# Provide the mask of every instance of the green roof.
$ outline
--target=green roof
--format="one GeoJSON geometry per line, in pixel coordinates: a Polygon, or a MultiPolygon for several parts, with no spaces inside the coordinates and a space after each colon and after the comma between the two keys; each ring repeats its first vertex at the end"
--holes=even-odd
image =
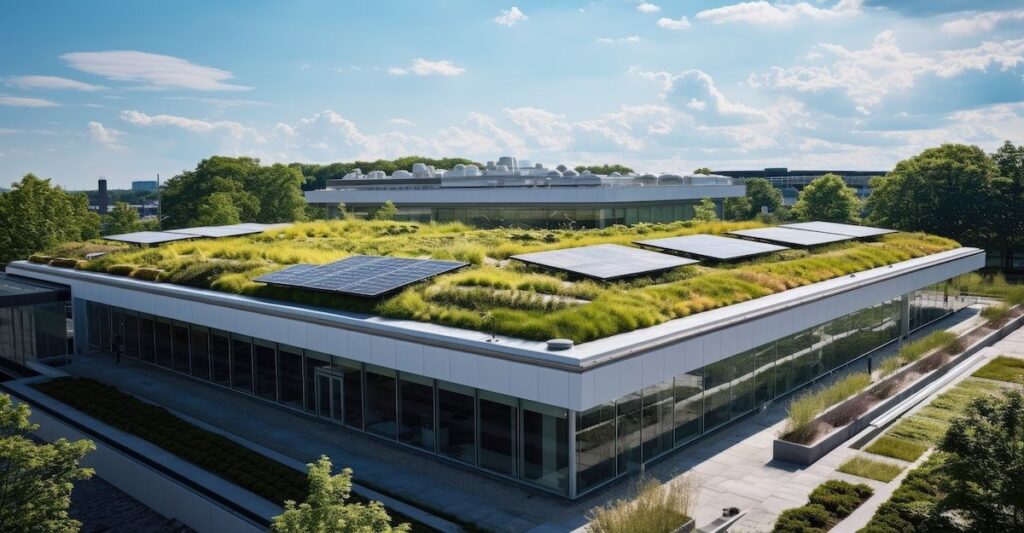
{"type": "MultiPolygon", "coordinates": [[[[571,279],[565,275],[507,259],[514,254],[606,243],[629,245],[634,241],[693,234],[714,234],[765,226],[757,222],[683,222],[583,230],[503,229],[478,230],[461,224],[424,224],[382,221],[339,220],[310,222],[244,237],[170,243],[152,248],[119,248],[98,259],[79,261],[76,268],[238,294],[428,322],[534,340],[569,338],[579,343],[638,329],[796,287],[959,247],[953,240],[922,234],[896,233],[880,237],[877,241],[840,243],[808,250],[786,250],[739,263],[689,265],[649,277],[610,282],[571,279]],[[295,288],[269,286],[251,279],[298,263],[325,264],[354,254],[451,259],[473,263],[456,273],[439,276],[377,301],[295,288]]],[[[50,251],[52,256],[83,256],[91,247],[77,244],[50,251]]]]}

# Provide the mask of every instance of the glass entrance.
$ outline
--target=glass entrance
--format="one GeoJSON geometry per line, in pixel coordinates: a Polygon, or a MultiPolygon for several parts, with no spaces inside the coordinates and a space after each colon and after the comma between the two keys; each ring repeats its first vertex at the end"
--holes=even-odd
{"type": "Polygon", "coordinates": [[[320,418],[340,424],[344,422],[343,406],[342,397],[343,399],[342,377],[324,372],[316,372],[317,413],[320,418]]]}

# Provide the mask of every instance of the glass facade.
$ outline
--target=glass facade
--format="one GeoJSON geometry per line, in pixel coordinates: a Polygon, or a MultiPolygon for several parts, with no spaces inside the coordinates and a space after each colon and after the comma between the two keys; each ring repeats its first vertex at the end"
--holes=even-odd
{"type": "Polygon", "coordinates": [[[29,305],[18,305],[0,308],[0,357],[23,365],[28,360],[66,354],[68,347],[65,302],[54,302],[29,305]]]}
{"type": "Polygon", "coordinates": [[[970,304],[970,299],[961,295],[955,291],[951,291],[946,284],[940,284],[929,288],[913,292],[909,296],[910,310],[909,317],[910,331],[915,330],[948,314],[962,309],[970,304]]]}
{"type": "MultiPolygon", "coordinates": [[[[765,404],[858,359],[863,355],[898,338],[901,307],[900,300],[895,299],[813,327],[715,362],[610,402],[576,414],[577,493],[582,494],[624,474],[639,470],[641,465],[689,442],[695,438],[756,410],[765,404]]],[[[867,365],[866,360],[859,360],[854,365],[867,365]]]]}
{"type": "Polygon", "coordinates": [[[570,439],[568,410],[285,345],[87,301],[88,345],[111,352],[118,339],[124,339],[123,355],[299,411],[303,411],[339,425],[361,431],[567,496],[569,488],[570,439]]]}
{"type": "MultiPolygon", "coordinates": [[[[693,219],[696,202],[688,201],[613,206],[507,207],[458,206],[446,207],[419,207],[399,204],[396,220],[424,222],[449,222],[458,221],[484,228],[514,226],[538,228],[602,228],[617,224],[628,225],[640,223],[665,223],[693,219]]],[[[373,216],[378,206],[348,206],[348,210],[356,216],[369,218],[373,216]]],[[[327,205],[328,218],[338,217],[337,207],[327,205]]],[[[721,202],[717,201],[718,210],[721,217],[721,202]]]]}

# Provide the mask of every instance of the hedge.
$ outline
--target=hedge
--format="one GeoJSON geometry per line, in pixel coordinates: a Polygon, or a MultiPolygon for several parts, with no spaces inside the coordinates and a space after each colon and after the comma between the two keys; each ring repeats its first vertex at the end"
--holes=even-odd
{"type": "Polygon", "coordinates": [[[841,480],[830,480],[820,485],[811,492],[808,504],[797,508],[786,510],[778,517],[772,533],[815,533],[828,531],[851,513],[873,494],[872,488],[864,484],[855,485],[841,480]]]}

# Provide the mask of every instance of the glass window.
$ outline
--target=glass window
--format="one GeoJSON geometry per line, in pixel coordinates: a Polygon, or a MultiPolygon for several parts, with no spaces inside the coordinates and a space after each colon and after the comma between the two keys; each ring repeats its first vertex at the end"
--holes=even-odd
{"type": "Polygon", "coordinates": [[[307,413],[317,413],[317,403],[315,369],[321,367],[330,367],[331,363],[331,356],[319,352],[311,351],[307,351],[305,359],[306,408],[307,413]]]}
{"type": "Polygon", "coordinates": [[[157,318],[154,323],[156,344],[156,363],[161,366],[169,368],[172,366],[172,356],[173,352],[171,338],[171,323],[165,319],[157,318]]]}
{"type": "Polygon", "coordinates": [[[114,353],[123,354],[124,346],[124,338],[123,334],[124,324],[124,319],[123,310],[116,307],[111,307],[111,352],[114,353]]]}
{"type": "Polygon", "coordinates": [[[303,358],[301,349],[280,344],[278,354],[278,374],[280,381],[280,395],[279,402],[283,405],[297,409],[303,409],[303,358]]]}
{"type": "Polygon", "coordinates": [[[617,403],[617,426],[619,446],[617,464],[619,474],[638,470],[642,461],[641,438],[641,406],[642,395],[638,392],[621,397],[617,403]]]}
{"type": "Polygon", "coordinates": [[[513,475],[516,471],[516,443],[518,411],[515,398],[480,390],[479,395],[480,446],[479,457],[480,467],[489,470],[506,475],[513,475]]]}
{"type": "Polygon", "coordinates": [[[255,383],[256,395],[262,398],[273,401],[277,401],[276,351],[276,347],[275,343],[257,339],[254,343],[256,371],[255,369],[256,381],[255,383]]]}
{"type": "Polygon", "coordinates": [[[642,391],[643,397],[642,427],[643,449],[643,457],[645,462],[673,448],[673,393],[672,380],[646,388],[642,391]]]}
{"type": "Polygon", "coordinates": [[[251,394],[253,393],[252,381],[253,359],[251,339],[250,337],[231,334],[231,377],[232,387],[238,390],[251,394]]]}
{"type": "Polygon", "coordinates": [[[400,426],[399,441],[433,451],[435,438],[434,421],[433,380],[423,377],[402,373],[400,377],[400,426]]]}
{"type": "Polygon", "coordinates": [[[226,386],[230,386],[230,340],[228,334],[224,332],[213,330],[211,333],[211,359],[212,381],[215,383],[226,386]]]}
{"type": "Polygon", "coordinates": [[[758,347],[754,349],[754,362],[756,369],[756,373],[754,389],[754,396],[755,406],[760,406],[774,398],[775,372],[775,343],[773,342],[758,347]]]}
{"type": "Polygon", "coordinates": [[[392,438],[396,438],[396,386],[395,371],[390,369],[367,365],[365,375],[366,386],[365,421],[365,431],[392,438]]]}
{"type": "Polygon", "coordinates": [[[748,350],[729,358],[732,379],[731,388],[731,417],[735,418],[749,412],[753,409],[753,405],[755,370],[753,351],[748,350]]]}
{"type": "Polygon", "coordinates": [[[344,421],[346,425],[362,429],[364,420],[363,403],[362,365],[353,361],[341,360],[336,365],[336,371],[341,373],[344,386],[344,410],[345,416],[344,421]]]}
{"type": "Polygon", "coordinates": [[[134,359],[139,359],[140,350],[139,323],[138,316],[133,312],[126,312],[124,316],[124,327],[125,349],[124,355],[134,359]]]}
{"type": "Polygon", "coordinates": [[[730,416],[730,381],[732,370],[730,361],[727,359],[705,366],[704,423],[705,431],[710,430],[729,420],[730,416]]]}
{"type": "Polygon", "coordinates": [[[154,319],[151,315],[139,314],[139,321],[140,349],[140,356],[141,360],[151,363],[155,361],[155,351],[156,353],[154,328],[155,324],[154,319]]]}
{"type": "Polygon", "coordinates": [[[111,351],[111,330],[110,309],[108,306],[100,304],[99,309],[99,325],[100,345],[103,350],[107,351],[111,351]]]}
{"type": "Polygon", "coordinates": [[[172,323],[173,347],[173,369],[186,374],[190,373],[189,361],[190,357],[189,352],[189,333],[188,324],[176,321],[172,323]]]}
{"type": "Polygon", "coordinates": [[[702,432],[703,394],[703,368],[698,368],[686,374],[678,376],[674,379],[674,413],[675,439],[674,444],[679,445],[693,439],[702,432]]]}
{"type": "Polygon", "coordinates": [[[522,478],[538,485],[565,493],[568,489],[568,450],[569,446],[567,417],[569,413],[564,409],[523,400],[523,459],[522,478]]]}
{"type": "Polygon", "coordinates": [[[582,493],[599,484],[615,477],[616,438],[615,423],[615,415],[616,411],[614,402],[608,402],[577,414],[577,491],[582,493]]]}
{"type": "Polygon", "coordinates": [[[475,437],[475,403],[474,392],[472,388],[438,381],[438,452],[449,457],[474,465],[476,456],[475,437]]]}
{"type": "Polygon", "coordinates": [[[89,301],[87,305],[88,337],[88,344],[95,347],[100,347],[102,342],[101,335],[100,315],[101,311],[101,307],[99,304],[89,301]]]}
{"type": "Polygon", "coordinates": [[[192,325],[190,335],[191,357],[191,371],[193,376],[208,381],[210,380],[210,340],[209,329],[201,326],[192,325]]]}

